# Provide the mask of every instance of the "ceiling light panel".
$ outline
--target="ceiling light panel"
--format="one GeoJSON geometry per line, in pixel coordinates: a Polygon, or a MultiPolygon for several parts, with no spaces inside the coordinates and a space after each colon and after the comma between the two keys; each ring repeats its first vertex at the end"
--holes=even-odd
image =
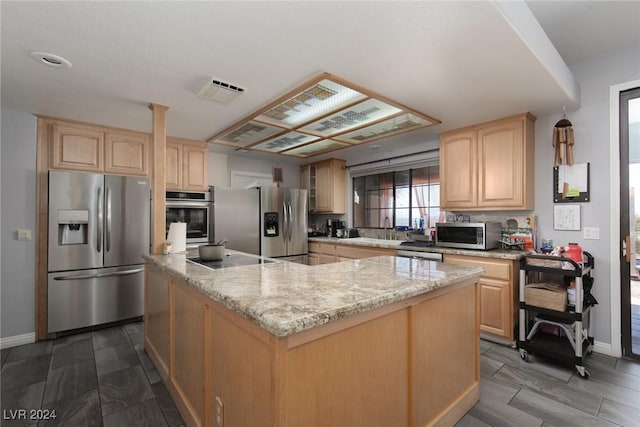
{"type": "Polygon", "coordinates": [[[326,137],[338,134],[354,128],[364,126],[401,112],[402,110],[391,105],[375,99],[370,99],[347,108],[329,116],[320,119],[299,129],[302,131],[326,137]]]}
{"type": "Polygon", "coordinates": [[[357,144],[369,142],[388,137],[393,135],[410,131],[435,124],[433,122],[422,118],[410,113],[405,113],[363,128],[334,137],[334,139],[352,144],[357,144]]]}
{"type": "Polygon", "coordinates": [[[233,128],[219,137],[216,141],[227,143],[232,145],[245,147],[257,143],[287,130],[281,128],[262,123],[255,121],[249,121],[233,128]]]}
{"type": "Polygon", "coordinates": [[[321,139],[316,136],[305,134],[299,132],[293,131],[253,146],[250,148],[272,152],[280,152],[305,144],[321,139]]]}
{"type": "Polygon", "coordinates": [[[208,143],[216,143],[224,145],[305,158],[415,130],[440,123],[440,121],[375,93],[327,73],[322,73],[278,98],[269,104],[208,139],[208,143]]]}
{"type": "Polygon", "coordinates": [[[338,149],[349,147],[349,144],[344,143],[336,141],[328,140],[322,140],[317,142],[316,142],[286,151],[283,154],[291,155],[299,157],[309,157],[338,149]]]}
{"type": "Polygon", "coordinates": [[[325,114],[329,111],[333,111],[360,99],[366,99],[365,95],[353,89],[327,79],[325,79],[303,90],[292,97],[270,109],[258,117],[258,119],[264,121],[289,127],[297,126],[325,114]]]}

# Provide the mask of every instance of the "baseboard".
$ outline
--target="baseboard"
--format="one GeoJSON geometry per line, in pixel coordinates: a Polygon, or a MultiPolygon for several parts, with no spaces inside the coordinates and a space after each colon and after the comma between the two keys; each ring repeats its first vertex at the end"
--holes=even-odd
{"type": "Polygon", "coordinates": [[[9,348],[26,344],[34,343],[36,341],[35,336],[36,338],[35,332],[30,333],[8,337],[0,338],[0,349],[9,348]]]}
{"type": "Polygon", "coordinates": [[[597,341],[594,341],[593,347],[593,351],[597,353],[606,355],[618,358],[622,355],[617,353],[613,348],[611,344],[597,341]]]}

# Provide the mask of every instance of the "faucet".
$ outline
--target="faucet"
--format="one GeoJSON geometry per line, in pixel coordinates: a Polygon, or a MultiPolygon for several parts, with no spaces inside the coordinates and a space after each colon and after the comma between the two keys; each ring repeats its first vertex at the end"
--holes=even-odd
{"type": "Polygon", "coordinates": [[[385,216],[384,221],[384,240],[388,240],[387,231],[391,226],[390,220],[388,216],[385,216]]]}

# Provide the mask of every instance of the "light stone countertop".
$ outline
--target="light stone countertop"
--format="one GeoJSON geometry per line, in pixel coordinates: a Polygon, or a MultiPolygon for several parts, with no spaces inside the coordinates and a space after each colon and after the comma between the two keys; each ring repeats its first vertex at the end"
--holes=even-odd
{"type": "Polygon", "coordinates": [[[479,276],[483,272],[483,268],[452,265],[426,260],[385,256],[313,266],[280,261],[270,263],[213,270],[187,260],[187,256],[183,253],[167,255],[144,255],[147,263],[152,264],[187,283],[207,296],[279,337],[287,336],[343,318],[431,291],[479,276]]]}
{"type": "Polygon", "coordinates": [[[494,249],[485,251],[481,250],[461,249],[438,247],[433,246],[429,247],[401,246],[401,240],[390,240],[371,238],[364,238],[360,237],[356,238],[317,237],[316,237],[309,237],[307,241],[311,242],[341,244],[348,245],[365,246],[379,248],[398,249],[434,253],[439,253],[503,259],[518,260],[526,253],[524,251],[512,250],[494,249]]]}

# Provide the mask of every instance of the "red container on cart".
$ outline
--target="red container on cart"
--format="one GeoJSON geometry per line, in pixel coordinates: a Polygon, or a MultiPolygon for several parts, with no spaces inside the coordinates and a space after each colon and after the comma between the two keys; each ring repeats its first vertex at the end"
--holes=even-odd
{"type": "Polygon", "coordinates": [[[565,255],[566,257],[571,259],[577,263],[582,264],[583,262],[583,250],[579,244],[575,243],[569,243],[567,249],[566,247],[565,255]]]}

